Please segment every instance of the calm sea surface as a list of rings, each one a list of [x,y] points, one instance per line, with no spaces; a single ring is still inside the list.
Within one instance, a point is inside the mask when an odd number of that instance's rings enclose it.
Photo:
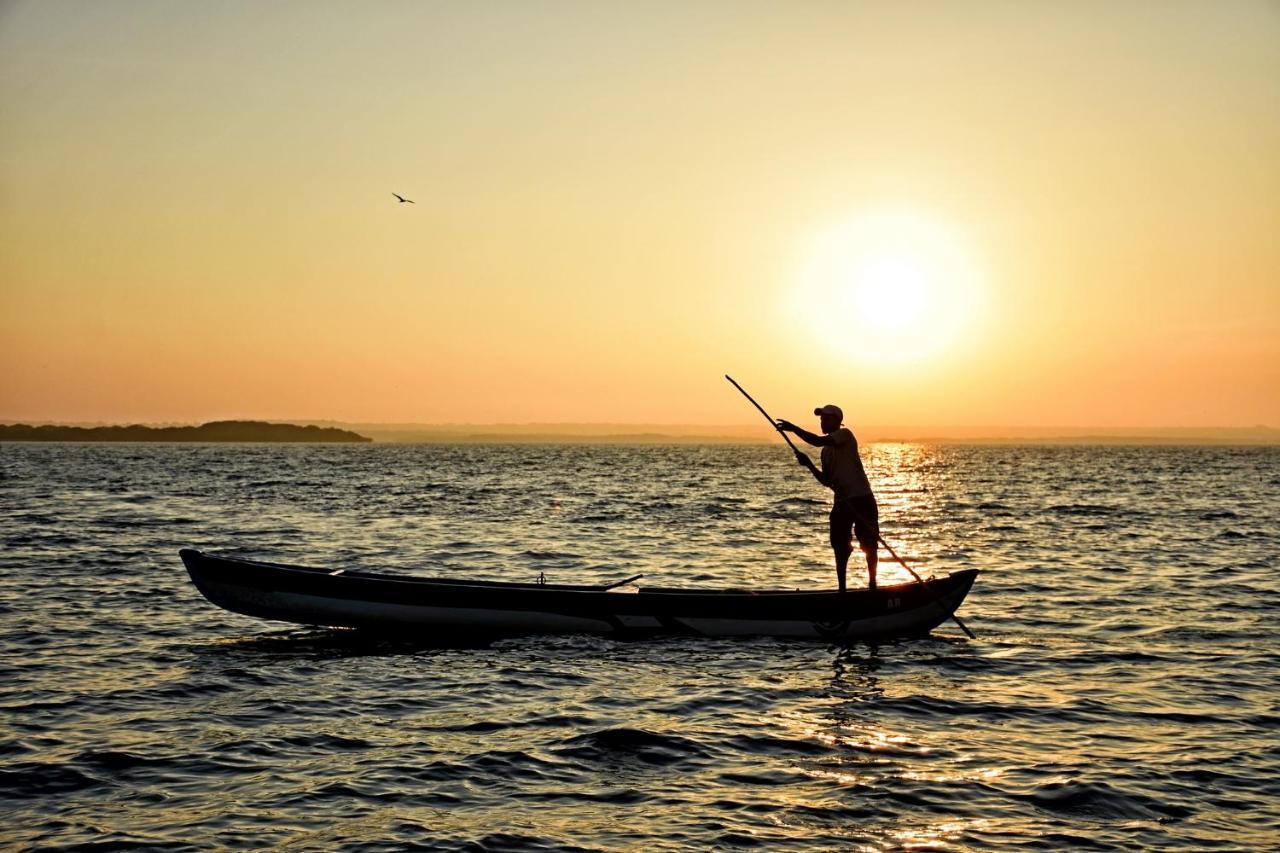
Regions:
[[[884,535],[925,574],[978,566],[984,571],[960,613],[979,638],[970,643],[950,624],[923,640],[839,649],[816,643],[671,638],[627,643],[585,636],[509,639],[481,648],[417,648],[252,620],[216,609],[191,586],[176,554],[181,546],[294,563],[510,580],[604,581],[644,571],[647,585],[810,587],[831,586],[823,494],[779,447],[528,447],[0,444],[0,847],[355,850],[1004,849],[1276,849],[1280,844],[1280,455],[1276,449],[870,446],[863,453],[880,497]],[[906,578],[886,563],[884,582]]]

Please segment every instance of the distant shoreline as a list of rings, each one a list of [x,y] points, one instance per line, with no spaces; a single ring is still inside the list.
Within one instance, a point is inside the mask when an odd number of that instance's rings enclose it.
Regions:
[[[0,425],[0,441],[69,442],[273,442],[465,445],[739,445],[780,443],[779,437],[763,425],[595,424],[564,423],[554,424],[358,424],[300,419],[296,422],[220,421],[198,425]],[[1247,428],[1040,428],[853,426],[861,443],[908,443],[965,445],[1084,446],[1280,446],[1280,430],[1262,426]]]
[[[142,425],[85,427],[49,425],[33,426],[24,424],[0,425],[0,441],[47,442],[180,442],[201,443],[224,442],[315,443],[368,443],[373,439],[348,430],[310,425],[281,424],[253,421],[218,421],[195,426],[154,427]]]
[[[401,424],[347,423],[331,421],[299,421],[354,429],[380,443],[467,444],[769,444],[781,441],[764,423],[736,425],[624,424]],[[1149,445],[1280,446],[1280,430],[1263,426],[1244,428],[1206,428],[922,427],[852,424],[855,433],[861,443],[889,443],[1049,445]]]

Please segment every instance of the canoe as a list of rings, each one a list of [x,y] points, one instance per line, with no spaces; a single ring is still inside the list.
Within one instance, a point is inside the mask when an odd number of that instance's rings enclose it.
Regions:
[[[193,583],[210,602],[239,614],[306,625],[349,628],[388,634],[432,636],[498,636],[583,633],[631,636],[666,634],[704,636],[771,636],[828,640],[872,640],[924,635],[952,616],[972,587],[979,570],[970,569],[916,583],[843,591],[715,590],[594,586],[421,578],[356,570],[332,570],[219,556],[185,548],[179,552]]]

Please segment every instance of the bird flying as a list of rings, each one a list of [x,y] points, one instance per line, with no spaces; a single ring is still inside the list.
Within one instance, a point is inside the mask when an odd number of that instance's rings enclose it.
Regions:
[[[415,203],[413,200],[407,199],[403,197],[398,194],[393,192],[392,194],[397,198],[399,203]]]

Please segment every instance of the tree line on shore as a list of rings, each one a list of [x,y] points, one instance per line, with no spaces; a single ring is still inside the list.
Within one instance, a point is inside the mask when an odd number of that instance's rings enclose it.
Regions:
[[[176,426],[154,427],[140,425],[80,427],[52,425],[0,424],[0,441],[165,442],[371,442],[371,438],[340,428],[234,420],[211,422],[196,426]]]

